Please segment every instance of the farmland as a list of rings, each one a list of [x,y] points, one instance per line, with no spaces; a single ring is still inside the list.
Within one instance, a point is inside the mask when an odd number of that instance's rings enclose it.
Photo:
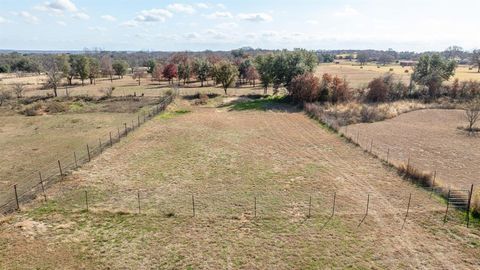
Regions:
[[[52,268],[60,262],[63,268],[124,268],[219,268],[260,269],[274,265],[280,269],[303,268],[473,268],[480,263],[478,229],[468,229],[460,223],[463,218],[458,211],[451,212],[446,226],[443,222],[445,205],[440,200],[398,176],[394,170],[319,125],[294,108],[285,105],[269,107],[272,102],[238,106],[225,104],[193,106],[189,100],[179,100],[170,107],[170,112],[159,116],[51,189],[47,191],[48,203],[37,201],[23,207],[20,213],[3,219],[0,226],[1,268]],[[409,193],[413,198],[408,218],[402,229]],[[85,211],[84,190],[89,193],[89,212]],[[331,217],[334,192],[336,196],[336,209]],[[196,210],[194,217],[192,211],[192,194]],[[370,210],[365,216],[368,196]],[[48,243],[48,249],[38,248]]]

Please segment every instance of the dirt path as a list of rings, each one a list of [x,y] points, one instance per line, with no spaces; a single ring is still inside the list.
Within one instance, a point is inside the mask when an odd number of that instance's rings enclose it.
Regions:
[[[191,113],[168,117],[159,117],[76,173],[63,185],[51,190],[49,195],[56,203],[47,210],[35,207],[23,214],[10,218],[1,225],[0,242],[7,246],[24,245],[25,233],[14,224],[31,219],[46,225],[46,232],[37,232],[29,247],[42,242],[63,243],[52,254],[77,253],[66,268],[73,268],[74,263],[86,266],[90,264],[115,268],[191,268],[265,269],[274,266],[279,269],[334,268],[477,269],[480,265],[480,237],[478,229],[465,229],[457,213],[451,214],[449,223],[443,224],[444,205],[424,191],[408,183],[378,161],[324,129],[301,113],[249,111],[237,112],[226,109],[190,107]],[[89,190],[91,198],[89,215],[79,210],[84,208],[83,190]],[[8,250],[0,252],[0,259],[13,258],[17,254]],[[408,220],[403,224],[410,193],[412,199]],[[192,218],[191,195],[195,195],[196,217]],[[72,230],[54,230],[61,224],[71,224]],[[138,193],[141,201],[141,215],[136,215]],[[334,191],[336,195],[335,216],[331,218]],[[368,196],[370,201],[368,215],[365,215]],[[0,263],[0,268],[10,268],[5,264]],[[309,207],[312,217],[307,218]]]

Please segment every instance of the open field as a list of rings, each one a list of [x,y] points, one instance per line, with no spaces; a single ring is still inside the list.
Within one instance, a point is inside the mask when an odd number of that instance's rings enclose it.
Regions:
[[[471,184],[475,184],[478,191],[480,185],[478,161],[480,157],[480,142],[478,136],[470,136],[464,131],[457,128],[466,125],[463,110],[451,110],[430,109],[415,111],[403,114],[395,118],[380,122],[351,125],[347,128],[342,128],[342,132],[348,132],[349,137],[356,138],[358,131],[360,135],[360,144],[365,148],[369,149],[372,138],[374,142],[374,152],[384,157],[390,148],[390,160],[399,164],[407,162],[409,155],[411,164],[419,169],[432,172],[437,171],[437,181],[442,181],[445,186],[459,189],[469,189]]]
[[[352,87],[365,87],[373,79],[381,75],[388,73],[392,73],[397,80],[400,80],[407,84],[410,82],[410,77],[413,71],[411,67],[406,67],[402,68],[400,65],[394,64],[376,67],[378,65],[370,63],[361,68],[359,64],[355,62],[341,61],[340,64],[331,63],[327,64],[320,64],[317,69],[316,73],[320,76],[325,73],[328,73],[339,76],[343,79],[345,77]],[[460,81],[473,80],[480,80],[480,73],[478,73],[476,69],[470,70],[468,66],[459,66],[456,70],[456,75],[450,80],[452,81],[457,77]],[[393,68],[393,72],[389,70]],[[408,69],[408,73],[404,72]]]
[[[442,224],[445,206],[440,199],[403,180],[393,170],[319,125],[291,107],[277,107],[283,111],[263,111],[262,104],[213,107],[191,106],[179,100],[171,112],[159,116],[48,191],[49,203],[33,202],[17,214],[0,220],[0,269],[37,268],[49,269],[60,267],[66,269],[90,268],[135,269],[161,268],[168,269],[263,269],[273,267],[281,269],[355,268],[424,269],[476,269],[480,263],[480,235],[478,228],[468,229],[461,223],[461,215],[454,210],[447,224]],[[408,219],[402,228],[410,193],[412,198]],[[85,212],[85,189],[89,195],[89,212]],[[334,191],[336,195],[335,215],[331,217]],[[196,211],[192,218],[192,194]],[[369,211],[365,216],[368,195],[370,200]],[[307,218],[311,195],[311,217]]]

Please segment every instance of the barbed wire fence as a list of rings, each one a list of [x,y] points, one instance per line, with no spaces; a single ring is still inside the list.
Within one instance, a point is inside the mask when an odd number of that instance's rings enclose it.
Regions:
[[[87,163],[100,154],[106,149],[119,142],[131,132],[138,128],[152,118],[164,111],[173,100],[178,93],[175,88],[173,93],[163,98],[162,101],[152,107],[147,111],[137,115],[136,119],[132,119],[131,123],[124,123],[122,127],[119,127],[115,130],[110,132],[104,138],[94,142],[89,142],[82,148],[61,156],[55,161],[43,167],[38,168],[38,172],[32,173],[24,177],[24,179],[32,179],[27,181],[23,181],[8,187],[2,193],[7,194],[5,199],[0,206],[0,214],[6,214],[20,209],[22,203],[32,200],[39,194],[46,200],[47,199],[45,191],[53,185],[64,180],[65,176]]]

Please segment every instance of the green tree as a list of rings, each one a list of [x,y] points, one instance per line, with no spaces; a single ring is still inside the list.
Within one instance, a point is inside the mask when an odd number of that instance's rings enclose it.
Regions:
[[[230,62],[228,61],[222,61],[215,65],[214,70],[215,78],[216,82],[222,84],[225,94],[227,94],[227,89],[232,86],[235,82],[238,75],[238,71],[237,67]]]
[[[193,65],[193,70],[196,75],[197,79],[200,80],[202,88],[204,86],[204,82],[207,81],[209,74],[210,74],[211,66],[207,60],[203,58],[200,58],[196,59]]]
[[[96,84],[96,79],[98,76],[100,72],[100,63],[98,59],[96,58],[91,57],[90,59],[89,57],[89,74],[90,84]]]
[[[146,64],[147,68],[147,73],[152,74],[155,68],[156,64],[157,63],[153,60],[152,59],[148,60]]]
[[[123,77],[127,72],[128,68],[128,64],[126,61],[122,60],[116,60],[112,65],[113,70],[115,75],[119,76],[119,78],[123,78]]]
[[[76,69],[77,71],[77,73],[82,83],[82,87],[84,84],[84,80],[88,78],[90,74],[90,69],[89,58],[83,55],[79,57],[76,63],[77,63]]]
[[[357,56],[357,61],[361,64],[359,65],[363,66],[369,61],[369,57],[367,53],[358,53]]]
[[[412,76],[413,81],[428,88],[428,94],[431,99],[436,97],[441,86],[444,81],[448,81],[454,74],[456,67],[456,62],[453,60],[447,60],[443,58],[439,54],[425,55],[421,56]]]
[[[178,66],[178,79],[183,81],[184,86],[189,80],[191,76],[191,67],[188,61],[183,61],[185,62],[180,62]]]
[[[266,94],[269,86],[273,83],[274,74],[273,67],[274,55],[272,54],[267,54],[265,55],[260,55],[256,57],[254,61],[261,83],[261,84],[264,89],[264,93]]]

